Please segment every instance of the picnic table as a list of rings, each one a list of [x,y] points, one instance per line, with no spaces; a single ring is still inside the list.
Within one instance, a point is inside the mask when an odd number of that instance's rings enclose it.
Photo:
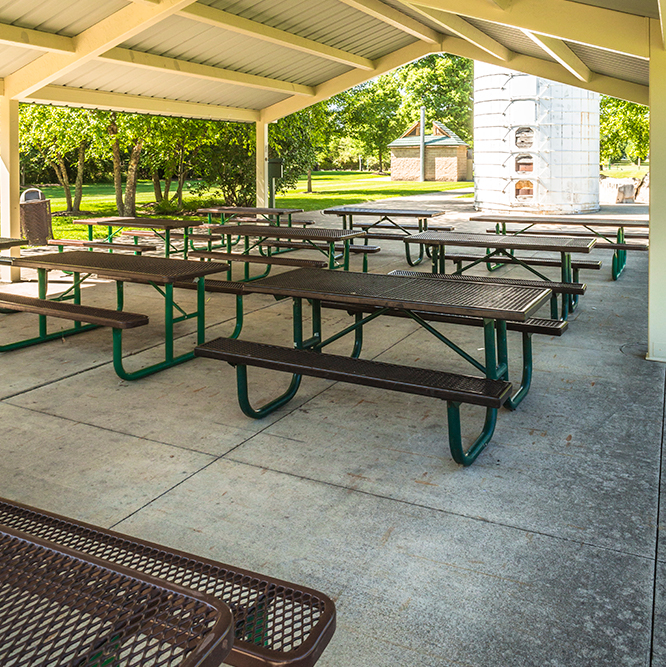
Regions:
[[[0,524],[0,635],[0,664],[18,667],[55,667],[77,665],[97,666],[108,665],[126,666],[157,665],[168,667],[217,667],[229,654],[233,641],[233,619],[230,609],[224,602],[190,589],[125,568]]]
[[[309,228],[280,227],[261,225],[240,225],[230,229],[226,235],[227,239],[227,249],[230,254],[233,242],[231,236],[239,236],[245,239],[244,254],[248,253],[255,248],[261,248],[263,242],[269,240],[289,239],[304,242],[309,247],[322,253],[327,257],[329,269],[337,268],[335,243],[343,243],[342,262],[342,267],[346,272],[349,268],[350,239],[364,236],[364,232],[360,230],[345,230],[322,228]],[[249,242],[249,238],[257,238],[253,244]],[[321,243],[327,244],[322,248]]]
[[[88,240],[93,243],[93,228],[97,226],[107,226],[107,234],[105,241],[109,243],[113,242],[114,238],[128,228],[135,228],[143,230],[150,230],[165,242],[165,257],[169,257],[173,252],[182,252],[171,244],[171,231],[177,229],[183,229],[185,243],[183,251],[184,258],[187,258],[189,228],[204,224],[200,221],[193,220],[185,222],[176,220],[151,218],[127,217],[116,217],[81,219],[75,219],[74,223],[88,226]],[[134,242],[139,243],[135,237]]]
[[[209,224],[212,224],[212,215],[219,215],[223,224],[239,216],[259,216],[275,222],[275,224],[279,226],[281,222],[281,217],[287,216],[287,225],[291,227],[292,223],[292,216],[297,213],[301,213],[305,209],[293,208],[265,207],[216,206],[198,209],[196,213],[208,215]]]
[[[82,282],[91,275],[116,280],[117,310],[122,312],[124,305],[124,282],[132,282],[152,285],[164,298],[165,328],[165,360],[130,373],[124,369],[122,355],[122,329],[113,327],[114,369],[122,379],[135,380],[194,358],[193,351],[178,355],[174,354],[174,324],[191,319],[197,319],[197,342],[202,343],[205,336],[205,276],[228,270],[227,264],[131,255],[114,254],[84,251],[70,251],[28,256],[14,259],[13,265],[38,270],[39,299],[46,300],[48,270],[70,271],[73,275],[73,285],[58,297],[58,301],[73,300],[74,304],[80,304]],[[188,313],[174,301],[174,287],[189,286],[196,282],[197,293],[197,309]],[[46,333],[46,315],[40,315],[40,335],[35,342],[80,332],[90,327],[76,327],[66,332]],[[177,310],[181,315],[175,316]]]
[[[242,283],[242,294],[259,293],[292,298],[294,303],[294,349],[230,339],[217,339],[196,348],[196,355],[226,360],[236,366],[239,403],[244,413],[252,418],[261,418],[287,403],[296,393],[304,374],[447,399],[449,443],[454,460],[468,466],[489,441],[494,430],[498,408],[511,397],[511,386],[508,380],[507,320],[524,322],[551,298],[551,290],[547,288],[475,283],[463,281],[440,281],[389,275],[297,269],[250,283]],[[360,359],[363,327],[389,310],[401,310],[483,374],[481,378],[388,364]],[[419,311],[483,318],[484,362],[479,361],[435,329],[419,315]],[[246,368],[247,364],[292,372],[292,381],[286,392],[261,408],[254,408],[249,401]],[[357,313],[353,324],[324,339],[322,330],[321,307],[327,300],[376,309],[369,315]],[[487,408],[484,430],[466,454],[462,448],[459,408],[461,401],[481,405]],[[352,332],[356,336],[351,357],[320,354],[323,348]],[[312,337],[304,338],[302,303],[305,298],[312,305]],[[523,357],[523,379],[531,379],[531,346]],[[527,392],[528,387],[521,387],[515,395],[517,404]]]
[[[512,253],[516,250],[559,252],[561,259],[561,282],[572,283],[573,279],[571,253],[589,253],[596,244],[597,239],[573,238],[545,238],[536,236],[520,235],[507,236],[477,233],[428,231],[404,239],[405,244],[414,243],[431,247],[432,267],[433,273],[445,274],[445,246],[479,247],[486,249],[486,255],[461,267],[454,273],[459,274],[481,263],[488,263],[494,256],[501,255],[509,256],[516,263],[522,266],[546,282],[550,279]],[[569,312],[575,303],[569,296],[563,294],[561,319],[566,320]]]
[[[365,244],[370,239],[399,240],[415,231],[420,233],[428,229],[429,219],[444,214],[444,211],[432,211],[420,209],[414,210],[343,206],[324,210],[323,213],[341,217],[343,229],[353,229],[356,225],[366,231]],[[423,250],[421,247],[419,256],[416,260],[412,260],[408,246],[405,246],[406,258],[410,266],[417,266],[423,260]],[[415,226],[396,221],[396,218],[416,218],[419,223]],[[378,218],[374,222],[362,223],[354,223],[354,218],[363,217]],[[439,229],[452,230],[452,225],[440,226]]]
[[[224,610],[223,619],[227,618],[226,604],[233,613],[232,631],[224,636],[228,641],[225,651],[232,650],[225,663],[241,667],[313,667],[330,641],[335,631],[336,612],[334,603],[327,595],[310,588],[233,566],[88,524],[9,500],[0,498],[0,530],[9,529],[17,531],[33,540],[48,540],[54,550],[61,550],[62,546],[74,550],[81,561],[100,559],[109,570],[122,569],[138,581],[145,577],[158,582],[161,589],[176,591],[172,605],[177,610],[182,591],[197,602],[204,593],[207,604],[210,600],[207,594],[214,596],[215,607],[219,606]],[[139,661],[100,660],[88,662],[84,660],[67,662],[68,667],[126,667],[145,664]],[[209,631],[204,640],[213,655],[219,655],[215,639]],[[187,629],[190,621],[205,621],[200,614],[182,618],[183,629]],[[166,667],[172,664],[163,660],[157,654],[147,664]],[[17,662],[15,667],[38,667],[34,662]],[[199,630],[203,635],[208,629],[203,622]],[[197,636],[192,636],[192,649],[197,645]],[[210,667],[208,662],[197,663],[199,667]],[[182,667],[192,666],[190,662],[177,663]]]
[[[627,239],[631,233],[624,230],[631,229],[646,230],[649,222],[635,219],[608,220],[594,217],[580,218],[574,218],[559,216],[493,215],[488,214],[470,217],[470,221],[476,221],[494,223],[496,234],[522,234],[530,230],[535,234],[540,232],[534,229],[535,225],[553,227],[567,226],[576,227],[583,227],[585,234],[606,242],[606,244],[599,244],[598,247],[609,247],[614,250],[612,264],[612,280],[617,280],[626,267],[628,249],[646,250],[647,245],[628,244]],[[570,234],[574,237],[579,231],[549,231],[540,233],[549,234]],[[522,226],[518,229],[507,230],[507,223],[516,223]],[[615,239],[609,238],[607,230],[615,230]],[[639,237],[648,236],[643,233],[638,233]]]

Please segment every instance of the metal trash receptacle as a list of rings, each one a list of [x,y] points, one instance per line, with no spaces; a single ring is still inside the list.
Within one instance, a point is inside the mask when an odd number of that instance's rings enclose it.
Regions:
[[[39,246],[40,245],[46,245],[48,240],[53,238],[52,225],[52,219],[50,205],[50,200],[46,199],[43,192],[36,188],[29,188],[22,193],[20,199],[20,222],[21,238],[26,240],[29,245]]]

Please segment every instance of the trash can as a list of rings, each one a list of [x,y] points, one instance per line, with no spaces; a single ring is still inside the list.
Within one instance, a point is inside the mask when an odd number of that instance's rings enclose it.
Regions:
[[[275,197],[276,185],[275,181],[283,177],[284,173],[283,167],[284,161],[282,158],[268,159],[268,178],[269,200],[269,207],[274,208],[275,206]]]
[[[52,219],[50,205],[50,200],[46,199],[43,192],[36,188],[31,188],[26,190],[21,194],[20,201],[20,220],[21,238],[26,240],[29,245],[39,246],[40,245],[46,245],[48,240],[53,238],[52,225]]]

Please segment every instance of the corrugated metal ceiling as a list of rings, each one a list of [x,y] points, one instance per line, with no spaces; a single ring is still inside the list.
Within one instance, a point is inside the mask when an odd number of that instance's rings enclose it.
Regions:
[[[71,0],[67,1],[39,0],[8,0],[0,4],[0,23],[10,24],[74,37],[129,4],[124,0],[106,0],[102,3],[98,0]]]
[[[192,79],[176,74],[139,70],[142,76],[137,76],[137,69],[130,66],[109,63],[102,61],[93,61],[77,69],[75,73],[57,80],[53,84],[58,85],[120,93],[220,105],[241,108],[260,109],[285,99],[288,95],[245,87],[199,79]]]
[[[179,14],[164,19],[118,46],[157,55],[313,87],[351,71],[351,66],[220,27],[214,27]],[[416,42],[416,37],[336,0],[198,0],[202,4],[368,59],[375,60]],[[85,64],[54,82],[59,85],[251,109],[262,109],[287,98],[288,94],[190,77],[163,71],[148,71],[108,60],[96,60]],[[0,0],[0,22],[68,36],[75,36],[124,7],[131,6],[127,0]],[[584,45],[566,43],[593,72],[642,85],[649,84],[648,61]],[[551,58],[518,29],[483,20],[464,19],[514,52],[553,62]],[[0,76],[5,78],[44,53],[24,47],[0,45]],[[580,3],[647,16],[658,16],[657,0],[573,0]],[[444,30],[397,0],[385,0],[385,4],[444,34]]]

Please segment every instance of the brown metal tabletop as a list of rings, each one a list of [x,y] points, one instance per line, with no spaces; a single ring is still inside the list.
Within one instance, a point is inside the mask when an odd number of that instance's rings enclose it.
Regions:
[[[93,228],[98,225],[107,227],[107,234],[106,241],[113,242],[115,236],[121,233],[123,229],[130,227],[151,230],[165,242],[165,256],[169,257],[174,252],[183,254],[184,258],[187,258],[188,242],[188,233],[190,228],[199,226],[204,223],[199,220],[182,221],[169,219],[129,217],[116,216],[116,217],[81,219],[74,220],[74,222],[88,226],[88,240],[93,242]],[[176,229],[184,229],[184,245],[182,250],[171,245],[171,231]]]
[[[197,278],[210,274],[226,271],[228,265],[219,263],[140,256],[83,251],[70,251],[61,253],[50,253],[14,259],[14,266],[37,269],[58,270],[80,273],[90,273],[119,281],[138,282],[152,281],[164,284],[180,281],[192,281]]]
[[[429,219],[436,216],[443,215],[446,211],[433,211],[420,209],[412,210],[379,208],[357,207],[346,206],[344,207],[336,207],[324,210],[322,213],[341,216],[363,216],[404,217],[410,217],[424,219]]]
[[[335,605],[329,597],[315,590],[153,543],[0,498],[0,525],[76,550],[81,558],[92,556],[103,560],[109,567],[129,567],[135,577],[147,576],[158,578],[164,588],[172,589],[172,582],[186,588],[189,595],[197,596],[194,592],[209,593],[233,609],[234,640],[228,663],[240,667],[313,667],[334,634],[336,618]],[[108,662],[108,667],[116,667],[117,663]],[[86,663],[84,667],[94,667],[93,663]],[[163,665],[157,661],[153,665]]]
[[[97,558],[0,525],[0,664],[15,667],[111,666],[216,667],[230,654],[233,638],[233,619],[229,607],[220,600]]]
[[[73,223],[94,226],[133,227],[144,229],[158,229],[167,230],[198,226],[202,224],[202,221],[195,220],[189,221],[183,221],[168,219],[147,218],[133,217],[118,217],[82,219],[75,219]]]
[[[331,269],[336,268],[335,251],[335,242],[343,242],[343,262],[342,267],[347,271],[349,267],[349,243],[351,238],[364,237],[365,233],[363,230],[347,230],[324,228],[309,228],[277,227],[261,225],[240,225],[230,228],[227,238],[228,251],[231,252],[231,236],[240,236],[246,238],[245,247],[245,252],[249,252],[253,247],[260,246],[263,240],[270,239],[295,239],[311,244],[311,247],[326,255]],[[327,250],[322,249],[316,242],[323,242],[328,244]],[[251,237],[260,239],[252,245],[246,240]]]
[[[207,213],[211,212],[215,214],[236,215],[286,215],[303,212],[305,209],[293,208],[245,207],[223,206],[200,209],[196,212]]]
[[[507,250],[516,250],[549,251],[563,253],[589,253],[596,244],[596,239],[574,238],[545,238],[536,236],[516,235],[505,236],[501,235],[477,233],[433,231],[427,231],[420,234],[409,236],[404,239],[404,243],[416,243],[434,246],[456,246],[490,248],[499,248]]]
[[[351,272],[336,272],[324,270],[302,268],[272,276],[243,285],[243,293],[265,293],[274,295],[325,301],[338,301],[351,304],[436,312],[506,320],[523,321],[532,316],[551,297],[551,290],[546,288],[524,287],[494,284],[483,284],[449,281],[422,280],[418,278]]]
[[[21,239],[17,239],[4,237],[0,237],[0,250],[4,250],[9,249],[13,247],[23,245],[27,243],[27,241]]]

